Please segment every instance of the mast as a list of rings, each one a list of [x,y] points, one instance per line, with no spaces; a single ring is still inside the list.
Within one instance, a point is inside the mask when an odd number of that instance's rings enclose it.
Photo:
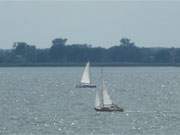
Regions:
[[[81,79],[81,83],[88,84],[90,84],[90,64],[88,61],[83,72]]]
[[[112,101],[108,93],[107,88],[104,81],[103,76],[103,70],[101,70],[102,76],[102,85],[101,94],[102,100],[101,98],[103,107],[106,106],[112,105]]]
[[[108,93],[105,83],[104,82],[103,91],[103,102],[104,106],[111,106],[112,105],[112,101]]]
[[[96,96],[95,103],[95,107],[101,107],[101,101],[100,100],[99,91],[96,91]]]
[[[89,78],[89,84],[91,84],[91,71],[90,66],[90,62],[88,61],[87,63],[89,67],[88,69],[89,71],[88,70]]]
[[[104,107],[104,100],[103,93],[104,85],[103,72],[103,68],[101,68],[101,88],[100,92],[101,102],[101,106]]]

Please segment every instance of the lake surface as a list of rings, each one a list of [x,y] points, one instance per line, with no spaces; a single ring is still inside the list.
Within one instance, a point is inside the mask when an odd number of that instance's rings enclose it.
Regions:
[[[20,68],[0,68],[0,135],[7,135],[55,135],[105,135],[179,135],[180,131],[180,68],[170,67],[104,67],[104,78],[110,94],[114,102],[125,109],[125,112],[101,112],[99,113],[94,110],[94,105],[96,89],[78,89],[74,86],[79,82],[83,68],[84,67],[26,67]],[[99,90],[100,78],[100,68],[96,67],[91,68],[92,77],[92,81],[97,84]]]

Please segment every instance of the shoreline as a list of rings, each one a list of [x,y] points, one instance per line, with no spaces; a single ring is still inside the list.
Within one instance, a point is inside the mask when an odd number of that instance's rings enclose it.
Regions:
[[[91,63],[91,66],[96,67],[103,67],[101,66],[110,67],[179,67],[180,65],[180,63],[174,63],[176,64],[168,63]],[[16,64],[4,63],[5,64],[0,64],[0,67],[81,67],[85,66],[85,63],[21,63],[17,64],[16,62]]]

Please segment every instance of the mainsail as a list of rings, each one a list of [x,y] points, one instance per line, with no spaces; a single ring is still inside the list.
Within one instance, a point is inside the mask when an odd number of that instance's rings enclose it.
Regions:
[[[96,94],[95,107],[99,108],[101,105],[101,103],[99,95],[99,91],[97,91]]]
[[[107,89],[104,82],[103,80],[102,84],[103,82],[102,87],[99,92],[98,90],[96,93],[95,107],[97,108],[106,107],[112,106],[111,105],[113,104],[111,99],[107,91]]]
[[[103,101],[103,105],[106,106],[112,105],[112,101],[107,91],[107,89],[103,80],[103,87],[102,91]]]
[[[109,111],[107,112],[118,111],[123,112],[124,110],[125,109],[121,108],[113,103],[112,102],[112,101],[109,95],[103,79],[103,70],[101,70],[101,75],[102,83],[101,88],[100,90],[96,92],[95,106],[95,110],[98,111]]]
[[[81,83],[88,84],[90,84],[90,70],[89,66],[90,68],[90,63],[89,62],[87,63],[82,76],[81,79]]]

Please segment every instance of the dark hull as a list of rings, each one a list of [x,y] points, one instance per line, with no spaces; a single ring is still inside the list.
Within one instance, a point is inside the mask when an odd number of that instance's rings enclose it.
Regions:
[[[114,105],[110,107],[108,107],[94,108],[96,111],[105,112],[113,112],[117,111],[120,112],[124,112],[124,109],[117,106],[118,105]]]
[[[121,108],[122,109],[111,109],[103,108],[99,109],[95,108],[96,111],[103,112],[123,112],[125,111]]]
[[[96,85],[76,85],[76,88],[96,88]]]

